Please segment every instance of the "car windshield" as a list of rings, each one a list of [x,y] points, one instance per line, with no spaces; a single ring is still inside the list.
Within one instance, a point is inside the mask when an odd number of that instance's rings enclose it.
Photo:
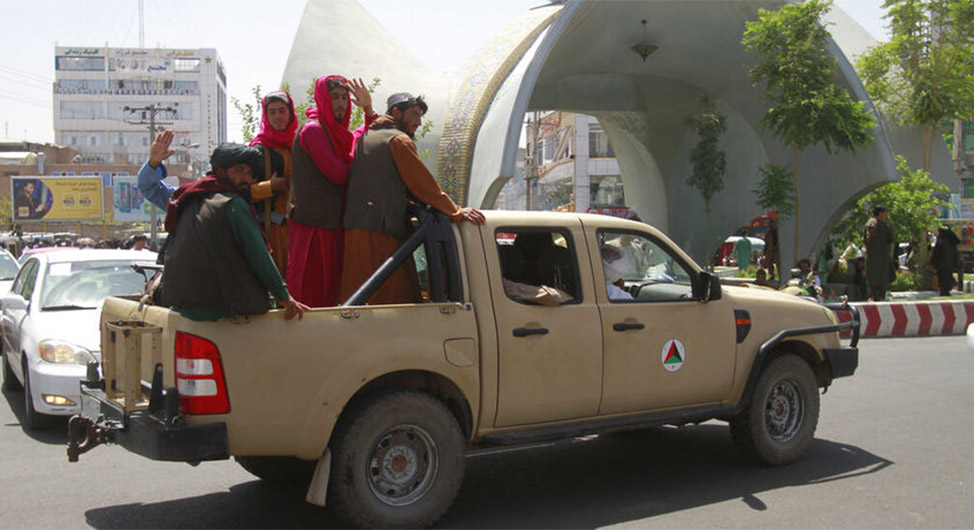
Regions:
[[[105,297],[140,293],[144,289],[145,279],[142,274],[136,272],[131,268],[132,260],[105,260],[101,261],[86,261],[55,263],[48,263],[41,300],[41,309],[46,310],[99,308]]]
[[[13,280],[19,270],[16,260],[9,254],[3,251],[0,255],[0,281],[5,280]]]

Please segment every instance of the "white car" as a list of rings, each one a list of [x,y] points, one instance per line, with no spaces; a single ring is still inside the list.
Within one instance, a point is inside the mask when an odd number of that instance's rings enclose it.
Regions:
[[[13,281],[19,270],[19,265],[15,257],[8,251],[4,249],[0,249],[0,297],[8,292]]]
[[[106,296],[141,293],[146,279],[130,267],[133,263],[150,264],[155,262],[156,253],[146,251],[86,249],[86,250],[39,253],[24,262],[9,292],[2,297],[2,316],[3,384],[5,390],[25,388],[25,405],[24,424],[30,430],[46,425],[49,416],[75,414],[80,412],[79,381],[86,375],[87,363],[100,360],[99,312]]]

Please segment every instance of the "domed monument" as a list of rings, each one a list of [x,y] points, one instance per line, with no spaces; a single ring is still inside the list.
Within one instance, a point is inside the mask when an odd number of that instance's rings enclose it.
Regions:
[[[729,118],[720,146],[728,153],[724,188],[710,204],[713,226],[738,227],[761,213],[752,191],[760,179],[758,168],[768,162],[790,166],[793,152],[759,124],[766,111],[763,87],[753,87],[747,73],[756,60],[740,43],[746,22],[758,19],[758,10],[784,3],[764,0],[706,0],[684,1],[648,0],[568,0],[527,11],[485,47],[457,78],[434,75],[355,0],[308,0],[283,77],[295,88],[317,76],[336,72],[349,77],[382,78],[374,100],[380,113],[387,95],[400,90],[426,94],[435,128],[418,144],[432,153],[425,161],[446,191],[463,204],[490,209],[504,183],[515,174],[516,155],[526,113],[537,110],[562,110],[596,116],[614,148],[629,205],[646,221],[662,229],[699,261],[717,246],[726,234],[714,233],[708,241],[700,194],[684,183],[690,173],[689,150],[697,142],[685,119],[697,110],[700,93],[714,94],[719,110]],[[873,144],[855,153],[828,154],[822,146],[800,152],[802,217],[799,255],[806,255],[826,240],[828,230],[858,197],[895,178],[895,154],[905,155],[913,167],[921,166],[921,132],[878,119]],[[850,62],[875,41],[837,6],[830,12],[831,51],[839,63],[841,84],[871,109],[872,105]],[[935,146],[931,177],[957,190],[945,145]],[[780,237],[793,241],[794,222],[783,223]],[[369,46],[360,39],[362,26],[370,28]],[[645,55],[632,49],[636,43],[646,44]],[[339,20],[328,13],[343,12]]]

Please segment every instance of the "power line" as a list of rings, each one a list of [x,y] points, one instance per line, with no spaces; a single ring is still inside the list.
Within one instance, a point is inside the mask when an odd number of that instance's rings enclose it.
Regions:
[[[4,72],[0,71],[0,79],[7,82],[16,84],[18,86],[26,86],[35,87],[39,89],[49,89],[52,87],[51,83],[40,82],[29,79],[19,79],[7,77]]]
[[[33,73],[28,71],[22,70],[8,66],[0,64],[0,70],[6,70],[10,73],[16,75],[31,78],[33,78],[38,81],[49,83],[53,82],[52,78],[39,75]]]
[[[32,97],[28,94],[20,93],[13,91],[0,87],[0,95],[6,95],[21,98],[21,99],[37,103],[50,104],[53,108],[53,104],[49,101],[42,98],[38,98]]]
[[[41,103],[35,100],[31,100],[14,95],[0,92],[0,98],[15,101],[21,103],[43,108],[53,111],[53,104]]]

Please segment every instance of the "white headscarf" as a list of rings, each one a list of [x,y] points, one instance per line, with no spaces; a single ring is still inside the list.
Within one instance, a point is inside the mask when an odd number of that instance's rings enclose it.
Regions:
[[[607,283],[614,284],[619,280],[624,278],[627,273],[632,268],[627,255],[619,249],[610,245],[602,245],[600,248],[604,272]]]

